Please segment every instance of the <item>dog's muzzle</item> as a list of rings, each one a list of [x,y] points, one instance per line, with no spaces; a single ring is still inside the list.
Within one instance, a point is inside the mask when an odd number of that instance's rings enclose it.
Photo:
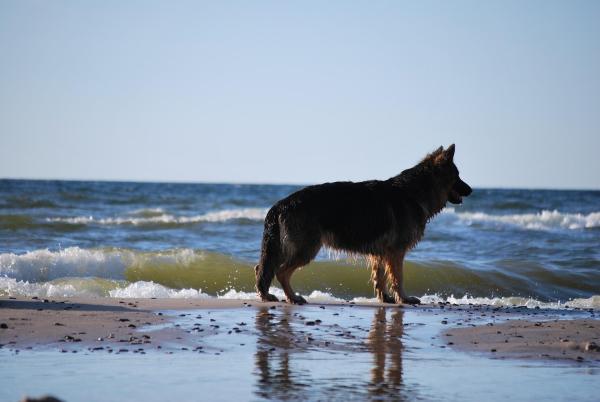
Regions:
[[[454,204],[462,204],[462,197],[469,196],[472,192],[472,188],[466,183],[459,178],[458,178],[456,182],[450,192],[448,196],[448,201]]]

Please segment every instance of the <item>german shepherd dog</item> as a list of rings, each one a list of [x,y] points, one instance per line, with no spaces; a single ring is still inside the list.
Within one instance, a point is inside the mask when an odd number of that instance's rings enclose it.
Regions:
[[[420,163],[385,181],[343,182],[328,183],[306,187],[277,202],[268,212],[265,219],[260,261],[255,267],[256,289],[262,301],[279,301],[268,291],[275,275],[282,286],[289,303],[304,304],[306,300],[294,292],[290,284],[290,279],[294,271],[313,260],[323,245],[332,249],[365,256],[372,270],[371,277],[377,297],[381,302],[419,304],[420,300],[405,293],[403,285],[403,263],[405,255],[422,238],[427,222],[444,208],[447,202],[460,205],[463,197],[471,194],[472,188],[460,179],[458,170],[453,161],[455,147],[453,143],[445,150],[441,147],[426,156]],[[391,294],[386,290],[386,276]]]

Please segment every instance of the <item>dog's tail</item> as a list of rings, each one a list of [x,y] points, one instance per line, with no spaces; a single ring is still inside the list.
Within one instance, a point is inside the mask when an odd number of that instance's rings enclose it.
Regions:
[[[282,253],[281,250],[281,239],[279,219],[279,210],[277,204],[268,211],[265,220],[260,261],[255,267],[256,285],[256,289],[259,296],[262,300],[269,300],[269,289],[277,268],[280,263]]]

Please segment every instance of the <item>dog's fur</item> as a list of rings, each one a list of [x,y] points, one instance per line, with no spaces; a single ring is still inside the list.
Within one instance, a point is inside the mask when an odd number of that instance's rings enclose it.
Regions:
[[[403,286],[403,262],[405,255],[423,236],[426,224],[431,218],[442,210],[448,201],[460,205],[463,196],[468,196],[473,190],[460,179],[458,170],[453,161],[455,147],[453,143],[446,151],[441,147],[429,154],[417,165],[385,181],[345,182],[328,183],[306,187],[277,202],[268,212],[265,221],[260,262],[255,268],[257,293],[263,301],[277,301],[277,297],[267,292],[275,275],[279,279],[289,303],[302,304],[306,303],[305,299],[293,291],[290,285],[290,277],[296,269],[309,263],[324,245],[333,249],[366,256],[372,271],[372,279],[377,297],[382,302],[419,304],[419,299],[406,295]],[[386,276],[393,298],[386,292]]]

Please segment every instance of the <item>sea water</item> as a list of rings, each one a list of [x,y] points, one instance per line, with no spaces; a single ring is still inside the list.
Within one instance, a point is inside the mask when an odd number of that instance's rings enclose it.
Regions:
[[[255,298],[253,268],[259,257],[264,216],[272,204],[302,187],[284,185],[194,184],[64,181],[0,180],[0,295],[57,296],[219,298]],[[460,206],[450,205],[428,223],[423,240],[408,254],[405,272],[407,291],[429,301],[559,308],[569,307],[600,308],[600,191],[576,191],[477,189]],[[364,262],[324,249],[315,261],[295,275],[292,282],[296,290],[314,301],[339,300],[372,300],[373,294]],[[274,288],[274,294],[284,296],[280,289]]]

